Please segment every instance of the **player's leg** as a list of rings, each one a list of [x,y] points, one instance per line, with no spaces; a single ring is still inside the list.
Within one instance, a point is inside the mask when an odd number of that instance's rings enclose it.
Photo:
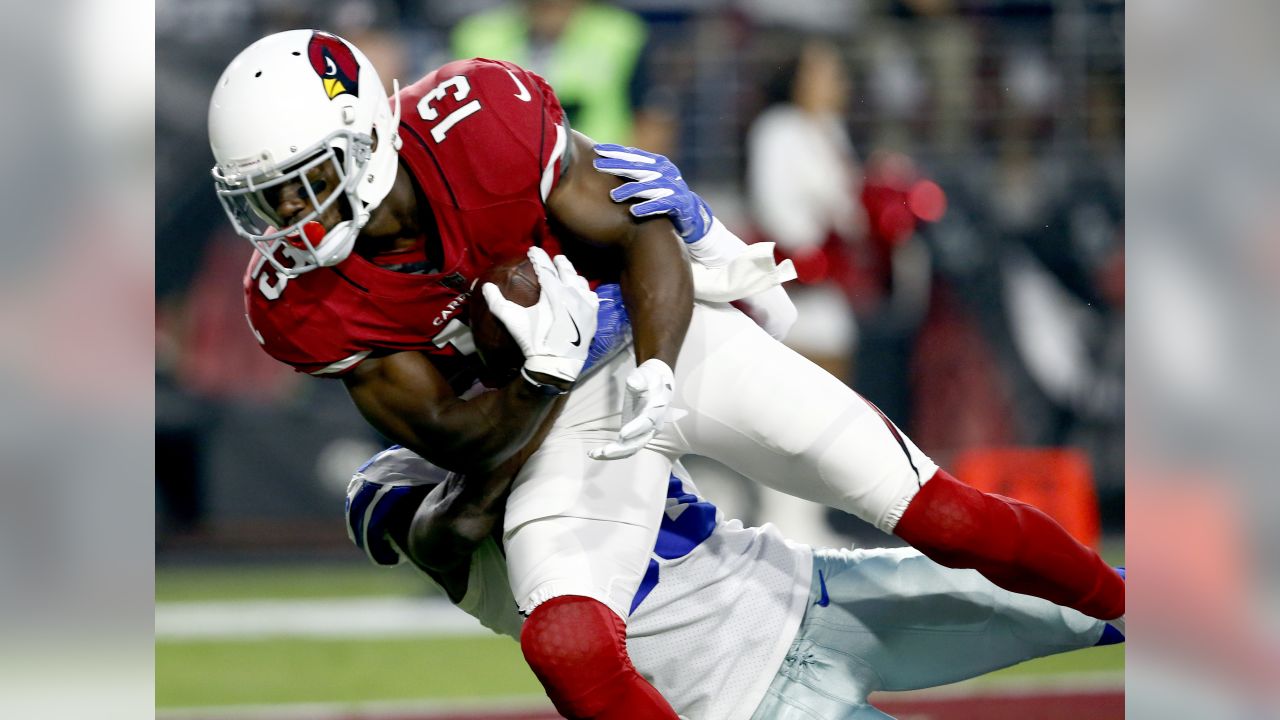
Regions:
[[[697,306],[677,371],[677,406],[690,411],[668,435],[674,448],[708,455],[773,488],[855,514],[887,532],[893,532],[937,561],[952,567],[973,568],[1007,589],[1035,595],[1099,618],[1110,619],[1123,615],[1124,587],[1119,577],[1091,550],[1078,543],[1052,519],[1030,506],[964,486],[942,471],[870,403],[807,360],[773,340],[738,312],[722,306]]]
[[[815,600],[807,613],[800,633],[819,646],[851,655],[874,669],[878,681],[873,690],[910,690],[952,683],[1038,657],[1090,647],[1103,640],[1106,623],[1044,600],[1004,590],[974,571],[945,568],[911,548],[855,550],[824,550],[814,553]]]
[[[1102,561],[1098,554],[1074,539],[1058,523],[1037,508],[1003,496],[985,493],[961,483],[941,469],[911,498],[893,532],[940,564],[952,568],[972,568],[1006,590],[1034,595],[1080,611],[1092,617],[1113,620],[1124,616],[1125,589],[1123,579]]]
[[[625,644],[625,619],[648,564],[663,509],[672,459],[649,449],[621,461],[594,461],[587,452],[614,439],[621,402],[613,376],[626,373],[635,363],[625,356],[610,363],[576,389],[548,439],[520,471],[508,501],[504,529],[509,578],[516,602],[527,617],[521,636],[523,654],[561,714],[571,718],[629,719],[634,718],[677,718],[667,702],[633,669]]]
[[[633,596],[640,577],[621,572],[625,558],[618,558],[613,551],[648,537],[642,528],[605,521],[573,518],[546,518],[517,527],[509,542],[508,562],[524,562],[535,548],[550,553],[539,558],[546,582],[533,593],[519,594],[521,607],[532,606],[519,637],[524,656],[559,712],[566,717],[614,719],[677,717],[664,698],[634,669],[626,649],[626,622],[613,605],[628,591]],[[547,572],[546,564],[561,566],[558,571]]]
[[[1043,600],[1005,591],[973,571],[943,568],[911,548],[859,550],[819,550],[815,552],[809,606],[791,647],[754,719],[843,720],[889,717],[868,704],[867,697],[876,690],[912,690],[960,681],[1029,659],[1099,644],[1106,637],[1103,622]]]

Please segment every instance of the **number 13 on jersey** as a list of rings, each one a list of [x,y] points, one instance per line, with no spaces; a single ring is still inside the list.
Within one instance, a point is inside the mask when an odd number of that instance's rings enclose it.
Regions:
[[[466,77],[460,75],[445,80],[423,96],[416,107],[420,115],[425,121],[435,121],[440,114],[430,103],[442,100],[451,88],[453,88],[453,99],[460,102],[466,99],[470,93],[470,84]],[[471,100],[450,113],[431,129],[431,135],[438,144],[444,140],[449,129],[462,120],[482,109],[480,100]]]
[[[454,101],[461,102],[467,99],[471,91],[470,83],[466,76],[460,75],[446,79],[423,96],[417,104],[417,110],[424,121],[436,121],[440,113],[432,104],[442,100],[451,92]],[[443,142],[449,130],[459,122],[482,109],[479,99],[474,99],[460,106],[445,116],[431,130],[432,137],[438,143]],[[531,95],[524,85],[510,70],[506,71],[518,89],[514,96],[525,103],[531,101]]]

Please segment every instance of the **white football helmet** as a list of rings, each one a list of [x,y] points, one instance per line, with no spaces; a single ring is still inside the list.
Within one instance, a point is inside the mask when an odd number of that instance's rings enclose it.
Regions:
[[[394,111],[376,70],[362,52],[342,38],[321,31],[293,30],[267,36],[242,51],[221,75],[211,99],[208,119],[210,143],[216,164],[212,170],[216,192],[238,234],[248,239],[278,271],[290,278],[318,267],[335,265],[347,258],[362,227],[393,186],[398,168],[400,106],[397,89]],[[311,202],[311,209],[285,226],[264,191],[298,180]],[[333,163],[340,185],[321,203],[305,174],[325,163]],[[347,199],[351,217],[324,231],[317,218],[342,197]]]

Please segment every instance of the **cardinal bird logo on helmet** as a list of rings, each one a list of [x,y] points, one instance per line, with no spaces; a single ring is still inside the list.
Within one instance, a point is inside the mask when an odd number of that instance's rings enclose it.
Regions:
[[[331,34],[317,31],[313,33],[308,45],[308,58],[313,69],[322,79],[325,91],[331,100],[342,94],[348,94],[358,97],[359,64],[352,50],[339,38]]]

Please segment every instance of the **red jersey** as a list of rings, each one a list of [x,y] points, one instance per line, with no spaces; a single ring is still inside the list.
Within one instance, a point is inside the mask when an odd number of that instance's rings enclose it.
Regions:
[[[433,214],[442,252],[441,271],[429,274],[407,274],[383,268],[354,253],[336,266],[314,269],[295,278],[282,277],[255,251],[244,278],[247,318],[257,340],[270,355],[302,372],[331,377],[345,373],[370,356],[414,349],[440,357],[445,365],[475,351],[464,311],[475,278],[494,263],[524,254],[533,243],[554,249],[543,203],[558,177],[568,139],[562,108],[549,86],[538,76],[509,63],[475,58],[448,63],[401,91],[401,171],[408,169],[427,204],[418,211]]]

